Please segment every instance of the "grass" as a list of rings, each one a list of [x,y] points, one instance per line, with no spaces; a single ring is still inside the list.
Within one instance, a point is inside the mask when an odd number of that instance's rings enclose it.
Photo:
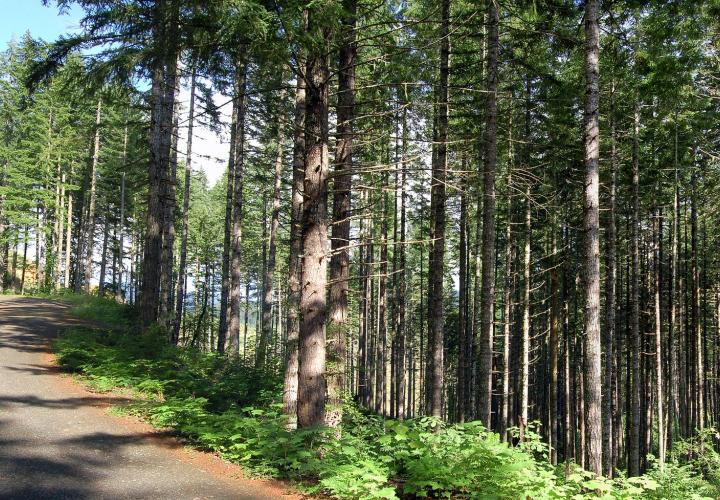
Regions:
[[[96,391],[129,388],[139,396],[135,403],[114,411],[139,415],[157,427],[170,428],[198,448],[213,451],[259,475],[294,480],[306,493],[318,493],[342,499],[386,499],[428,497],[493,499],[590,498],[720,498],[717,483],[705,480],[720,471],[720,456],[706,443],[684,451],[684,456],[696,457],[693,462],[681,461],[682,455],[673,456],[663,470],[654,465],[644,477],[612,480],[596,477],[571,464],[555,468],[547,460],[548,449],[531,431],[525,445],[512,447],[475,422],[455,426],[427,417],[401,422],[370,414],[351,403],[346,404],[341,436],[331,429],[288,430],[286,417],[282,413],[282,378],[276,373],[260,371],[238,359],[229,359],[189,348],[169,346],[164,332],[155,327],[142,332],[133,326],[133,310],[110,300],[93,297],[62,296],[73,303],[75,315],[114,327],[96,329],[76,327],[68,330],[53,344],[61,367],[78,375]]]

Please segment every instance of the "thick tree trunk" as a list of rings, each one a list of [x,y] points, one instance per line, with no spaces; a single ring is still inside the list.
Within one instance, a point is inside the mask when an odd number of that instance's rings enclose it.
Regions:
[[[600,297],[599,223],[599,62],[600,43],[599,38],[599,0],[586,0],[585,10],[586,64],[586,95],[584,121],[585,129],[585,167],[586,167],[584,220],[585,240],[585,324],[584,381],[586,440],[588,462],[587,469],[597,474],[602,474],[601,373]]]
[[[492,0],[489,4],[488,21],[487,93],[485,139],[485,153],[483,175],[483,223],[482,246],[482,281],[480,311],[480,323],[478,365],[478,419],[489,429],[491,425],[492,393],[492,373],[494,325],[495,273],[495,207],[496,203],[495,186],[495,175],[497,163],[497,128],[498,56],[499,51],[498,30],[499,15],[496,2]]]
[[[442,20],[441,31],[439,84],[436,100],[435,135],[432,171],[431,204],[430,212],[431,220],[431,249],[429,265],[428,292],[428,361],[429,373],[428,382],[429,386],[426,391],[428,405],[427,412],[434,417],[443,417],[444,365],[444,309],[443,305],[444,291],[445,219],[447,162],[448,120],[449,107],[448,102],[449,56],[450,49],[449,37],[450,0],[443,0],[441,4]]]
[[[328,249],[327,240],[327,183],[329,166],[328,151],[328,109],[329,71],[326,53],[323,49],[316,49],[308,58],[306,71],[307,97],[305,124],[305,169],[302,217],[302,263],[300,309],[297,425],[302,428],[320,425],[325,422],[325,407],[326,387],[325,374],[327,302],[326,297]],[[308,31],[312,33],[319,30],[311,10],[308,20]],[[326,46],[329,41],[329,32],[322,30]]]
[[[153,61],[151,90],[150,159],[148,182],[148,200],[146,217],[144,255],[142,261],[142,286],[140,296],[140,317],[143,324],[148,325],[157,321],[159,312],[160,292],[160,272],[162,245],[161,229],[164,211],[163,201],[161,197],[162,179],[169,174],[174,105],[176,84],[179,5],[173,0],[157,0],[155,8],[155,24],[153,30],[153,44],[156,50],[155,60]]]
[[[172,340],[173,302],[173,275],[175,228],[175,216],[177,201],[176,191],[177,181],[179,122],[179,114],[176,109],[178,100],[179,86],[177,81],[174,90],[172,127],[169,168],[162,178],[161,192],[163,211],[161,230],[161,240],[160,299],[160,322],[169,334],[168,339]]]

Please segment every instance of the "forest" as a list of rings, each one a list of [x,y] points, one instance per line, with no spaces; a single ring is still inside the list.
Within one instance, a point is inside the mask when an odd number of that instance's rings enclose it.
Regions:
[[[342,498],[720,498],[720,278],[720,163],[720,3],[716,0],[113,0],[44,0],[56,12],[81,7],[80,28],[53,41],[26,35],[11,39],[0,54],[0,293],[58,297],[79,303],[98,322],[123,325],[106,331],[72,330],[55,345],[61,364],[105,387],[132,386],[150,398],[132,411],[262,475],[290,479],[307,493]],[[197,152],[206,136],[214,136],[222,147]]]

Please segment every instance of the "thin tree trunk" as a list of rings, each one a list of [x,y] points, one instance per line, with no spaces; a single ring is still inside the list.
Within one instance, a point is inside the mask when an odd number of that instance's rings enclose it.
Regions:
[[[668,410],[669,431],[668,436],[668,448],[672,449],[673,430],[677,421],[679,409],[678,402],[679,389],[674,382],[678,379],[678,363],[680,326],[678,321],[677,306],[680,299],[678,281],[679,253],[679,233],[680,229],[678,163],[678,147],[677,116],[675,122],[674,153],[673,217],[672,224],[671,274],[669,299],[670,305],[670,319],[668,327],[668,341],[670,361],[669,366],[669,380],[674,381],[670,385],[670,402]]]
[[[655,317],[655,357],[656,379],[656,398],[657,414],[658,436],[658,460],[661,468],[663,470],[666,456],[665,420],[664,409],[663,374],[662,333],[661,301],[662,289],[662,257],[661,248],[663,219],[662,218],[662,209],[658,209],[658,212],[655,223],[657,228],[654,235],[654,253],[653,258],[655,266],[655,286],[654,295]]]
[[[24,229],[23,244],[23,252],[21,272],[20,287],[20,294],[24,296],[25,286],[25,281],[27,265],[27,257],[28,245],[29,227],[26,225]]]
[[[274,164],[274,186],[268,248],[268,259],[265,271],[264,287],[262,331],[259,348],[256,358],[258,367],[263,369],[267,356],[268,342],[272,335],[272,314],[273,292],[273,282],[276,264],[277,233],[279,225],[283,156],[283,144],[285,140],[285,120],[282,109],[278,109],[277,122],[277,149]],[[279,100],[281,104],[285,102],[285,90],[280,93]]]
[[[121,302],[125,302],[126,298],[123,286],[124,264],[124,235],[125,213],[125,194],[126,174],[124,170],[121,175],[120,198],[120,215],[118,223],[118,251],[117,255],[118,263],[118,269],[117,286],[115,292],[117,301]],[[126,168],[126,148],[124,148],[123,161],[123,167]],[[125,141],[125,146],[127,143],[127,125],[126,128]]]
[[[631,299],[632,306],[631,319],[630,357],[631,361],[631,396],[628,444],[628,475],[633,476],[640,475],[640,355],[640,330],[639,249],[640,232],[639,221],[640,216],[639,197],[639,153],[638,149],[640,116],[639,106],[636,102],[634,117],[633,151],[632,170],[632,195],[633,201],[631,246],[632,250]]]
[[[185,162],[184,179],[182,224],[177,288],[176,293],[175,318],[173,324],[173,330],[171,339],[174,344],[178,343],[182,322],[185,300],[185,285],[187,278],[187,247],[189,228],[189,209],[192,171],[192,157],[193,135],[195,100],[196,78],[197,69],[194,63],[191,74],[190,91],[190,96],[188,114],[188,125]]]
[[[488,430],[491,426],[492,392],[492,373],[494,325],[493,310],[495,295],[495,176],[497,162],[497,128],[498,56],[499,50],[498,31],[499,15],[496,2],[492,0],[489,4],[488,21],[487,93],[485,136],[485,153],[483,175],[483,222],[482,245],[482,277],[480,321],[481,323],[478,362],[478,418]]]
[[[89,294],[92,274],[94,247],[95,225],[95,211],[97,192],[97,172],[99,163],[100,145],[101,137],[100,132],[102,100],[98,100],[96,112],[93,155],[91,164],[90,179],[90,188],[88,212],[87,223],[87,234],[85,240],[85,246],[84,287],[85,292]]]
[[[66,189],[66,175],[63,171],[59,179],[59,207],[55,215],[56,219],[56,229],[54,237],[56,245],[56,249],[54,257],[55,265],[54,270],[54,274],[52,282],[53,289],[57,290],[59,284],[63,260],[62,258],[63,252],[64,230],[65,195]]]
[[[107,215],[106,215],[103,233],[103,240],[101,254],[101,260],[99,280],[98,293],[100,296],[104,296],[105,292],[105,285],[107,266],[107,249],[110,229],[108,225]]]
[[[348,303],[350,260],[350,220],[353,160],[353,128],[355,97],[355,71],[357,51],[355,26],[356,22],[356,0],[343,0],[344,17],[342,21],[343,39],[339,54],[338,68],[337,136],[333,198],[333,221],[331,243],[329,310],[327,382],[328,386],[328,399],[326,423],[331,426],[338,426],[342,419],[342,393],[344,385],[345,364],[348,330]]]
[[[694,370],[694,384],[695,422],[697,430],[703,430],[705,421],[704,388],[705,371],[703,361],[703,351],[702,332],[699,319],[700,303],[700,278],[698,258],[697,201],[697,178],[696,167],[694,164],[691,176],[691,195],[690,212],[691,234],[691,276],[692,282],[691,301],[691,329],[693,337]]]
[[[616,281],[617,277],[616,262],[617,251],[616,220],[616,196],[617,162],[615,112],[615,88],[613,80],[611,95],[610,125],[611,133],[611,151],[610,155],[611,169],[611,179],[609,189],[608,221],[606,247],[606,267],[605,296],[606,321],[604,334],[605,360],[605,370],[603,408],[603,472],[605,476],[612,477],[613,471],[613,418],[612,405],[613,383],[615,370],[614,363],[614,346],[616,314]]]
[[[459,260],[459,309],[458,313],[459,331],[457,379],[456,401],[457,421],[462,423],[466,421],[469,409],[467,403],[470,398],[469,376],[470,350],[471,343],[470,332],[468,325],[468,313],[467,256],[468,245],[467,236],[468,229],[467,198],[468,183],[465,176],[466,164],[464,156],[462,162],[463,177],[460,186],[460,211]]]
[[[520,410],[518,416],[519,440],[523,443],[525,436],[525,429],[528,423],[529,405],[530,354],[531,328],[530,305],[532,284],[531,279],[531,209],[530,188],[528,187],[526,192],[525,223],[525,240],[523,256],[523,278],[524,282],[523,297],[523,317],[521,345],[519,394]]]
[[[71,255],[72,239],[72,232],[73,224],[72,226],[73,203],[73,191],[69,191],[68,193],[66,231],[65,239],[64,274],[63,285],[66,290],[70,287]],[[72,181],[73,171],[71,167],[71,170],[69,180]]]
[[[287,339],[287,360],[284,377],[283,400],[284,413],[288,416],[288,425],[292,430],[297,424],[298,348],[299,332],[299,313],[301,264],[300,257],[302,251],[301,238],[301,222],[303,198],[305,141],[304,129],[305,113],[305,70],[301,62],[298,72],[295,97],[295,109],[293,139],[293,168],[291,200],[290,241],[288,273]]]
[[[395,337],[397,341],[397,388],[396,392],[397,402],[397,418],[401,420],[410,416],[412,409],[411,403],[406,405],[407,381],[406,359],[408,354],[412,355],[412,347],[406,348],[406,299],[407,291],[406,252],[405,245],[407,228],[406,223],[407,192],[406,187],[406,166],[408,141],[407,110],[403,105],[402,116],[402,154],[399,165],[396,165],[396,178],[399,170],[400,182],[397,188],[400,192],[398,197],[396,191],[396,196],[400,201],[400,226],[397,237],[397,244],[393,254],[397,256],[397,276],[395,306],[396,310]]]
[[[240,311],[242,299],[241,288],[242,229],[244,199],[243,195],[244,183],[245,153],[244,145],[245,139],[246,92],[247,80],[247,62],[245,53],[243,48],[236,63],[236,74],[234,94],[237,105],[237,117],[234,148],[232,148],[234,156],[232,226],[230,252],[230,269],[229,312],[227,336],[229,354],[234,356],[239,354],[240,332]]]

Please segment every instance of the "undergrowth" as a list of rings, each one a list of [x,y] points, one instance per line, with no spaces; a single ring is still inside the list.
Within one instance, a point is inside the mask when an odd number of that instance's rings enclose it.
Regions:
[[[240,463],[256,474],[295,480],[307,494],[320,493],[342,499],[451,498],[495,499],[582,499],[587,498],[630,499],[639,498],[672,499],[720,498],[720,457],[708,443],[713,442],[709,435],[700,442],[682,442],[662,469],[653,461],[644,477],[609,479],[596,477],[573,465],[551,466],[547,458],[547,448],[532,431],[526,434],[529,439],[521,446],[510,446],[476,422],[450,425],[428,416],[400,422],[369,414],[350,402],[346,403],[341,435],[330,429],[287,430],[287,420],[282,413],[282,381],[279,376],[262,372],[241,361],[167,344],[165,335],[157,328],[138,333],[130,329],[94,329],[75,327],[66,332],[54,345],[61,367],[80,374],[96,389],[130,388],[140,396],[136,402],[121,411],[139,415],[158,427],[171,428],[199,448],[214,451],[230,461]],[[77,303],[75,311],[84,317],[115,325],[131,325],[131,311],[111,301],[95,298]]]

